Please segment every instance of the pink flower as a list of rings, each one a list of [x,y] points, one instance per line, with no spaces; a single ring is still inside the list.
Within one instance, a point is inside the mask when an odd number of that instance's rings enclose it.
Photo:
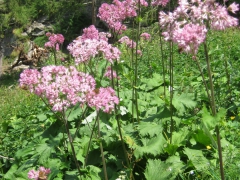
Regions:
[[[94,89],[96,84],[94,78],[87,74],[77,71],[75,67],[71,66],[67,68],[63,66],[46,66],[42,68],[41,73],[36,70],[31,71],[27,69],[22,72],[20,76],[20,86],[24,86],[29,87],[30,91],[43,98],[47,99],[50,106],[52,106],[52,110],[55,111],[61,112],[65,110],[69,107],[73,106],[79,103],[82,105],[86,103],[86,94]],[[28,76],[32,74],[34,76]]]
[[[108,37],[111,35],[108,33],[102,33],[104,32],[99,33],[97,29],[93,26],[88,27],[90,28],[85,28],[82,36],[80,36],[76,39],[67,47],[70,52],[75,59],[76,66],[77,65],[81,63],[87,62],[92,58],[100,54],[107,60],[111,63],[115,60],[119,60],[121,52],[118,48],[114,47],[110,44],[108,42]]]
[[[228,8],[229,11],[235,14],[236,14],[237,11],[239,11],[239,4],[236,4],[234,1]]]
[[[139,36],[141,37],[145,40],[150,40],[151,37],[150,34],[146,33],[143,33]]]
[[[61,34],[52,34],[49,32],[47,33],[46,34],[47,38],[48,36],[49,41],[45,43],[45,47],[53,48],[57,50],[58,52],[59,50],[59,45],[62,44],[63,44],[64,40],[64,36]]]
[[[31,179],[39,180],[39,179],[43,180],[47,180],[47,175],[51,173],[51,170],[49,169],[44,168],[46,167],[39,167],[38,171],[32,170],[31,169],[28,173],[28,178]]]
[[[137,4],[139,1],[137,0],[123,0],[125,1],[114,0],[112,4],[103,3],[99,9],[98,17],[103,21],[104,21],[108,24],[109,28],[115,31],[116,33],[120,34],[123,32],[122,31],[126,30],[126,26],[121,23],[127,18],[133,17],[137,16],[136,10],[138,5]],[[147,6],[147,2],[144,0],[140,0],[140,3],[142,5]]]
[[[170,0],[156,0],[152,1],[151,5],[153,6],[157,6],[161,5],[161,6],[165,7],[169,1]]]
[[[83,29],[83,33],[84,32],[82,36],[82,39],[83,41],[87,39],[99,39],[99,35],[98,30],[94,27],[96,26],[92,25],[87,28]]]
[[[237,26],[238,24],[238,19],[233,17],[229,15],[226,7],[221,5],[217,3],[213,0],[207,0],[203,1],[199,0],[179,0],[179,5],[174,11],[167,14],[162,11],[159,14],[159,23],[161,28],[163,32],[162,34],[165,38],[165,40],[173,40],[173,35],[181,31],[182,27],[187,24],[194,24],[200,26],[204,26],[210,29],[219,30],[223,30],[230,27]],[[238,5],[233,3],[229,8],[229,10],[235,13],[238,9]],[[190,48],[196,52],[196,46],[198,46],[198,42],[194,47]],[[187,47],[189,50],[189,46],[184,46],[185,51],[191,51],[186,49]],[[175,41],[176,43],[176,38]]]
[[[191,54],[196,55],[198,50],[199,45],[205,41],[207,30],[205,27],[206,26],[201,26],[193,24],[185,24],[183,28],[179,28],[175,31],[173,33],[173,42],[175,42],[178,44],[179,48],[186,52]]]
[[[125,44],[130,48],[135,48],[136,46],[136,42],[135,42],[128,37],[129,36],[123,36],[123,37],[119,39],[119,42],[123,44]]]
[[[142,56],[142,51],[141,50],[137,50],[137,54],[140,56]]]
[[[105,74],[103,75],[106,77],[110,79],[112,79],[112,76],[114,78],[118,78],[119,80],[119,77],[117,77],[116,71],[112,70],[111,66],[110,66],[106,68],[108,69],[107,70]]]
[[[102,88],[96,89],[88,93],[87,97],[88,105],[91,107],[95,107],[98,112],[101,108],[104,112],[108,113],[110,113],[113,111],[114,107],[114,105],[119,103],[119,100],[115,93],[115,91],[110,87],[106,87],[108,88]]]

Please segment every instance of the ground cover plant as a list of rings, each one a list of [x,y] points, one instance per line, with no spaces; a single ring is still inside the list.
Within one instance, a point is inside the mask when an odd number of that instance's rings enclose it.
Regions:
[[[48,41],[44,44],[51,54],[48,61],[39,69],[26,69],[19,76],[19,81],[9,88],[8,81],[2,81],[0,93],[4,94],[12,88],[18,89],[20,97],[18,101],[20,106],[11,114],[9,109],[14,107],[11,103],[9,107],[1,106],[4,110],[1,116],[1,130],[2,130],[0,151],[1,179],[32,179],[41,180],[52,179],[56,180],[64,179],[68,180],[79,179],[145,179],[149,180],[186,179],[238,179],[240,161],[239,140],[240,91],[239,72],[240,32],[237,19],[228,14],[238,12],[238,7],[237,3],[232,3],[227,7],[216,2],[195,0],[189,1],[179,1],[171,11],[167,10],[168,1],[154,1],[150,3],[143,0],[135,1],[129,0],[121,1],[115,0],[111,4],[103,3],[98,12],[98,17],[108,24],[109,32],[99,32],[94,25],[85,28],[82,35],[73,40],[67,48],[72,58],[59,57],[61,47],[65,40],[63,34],[46,33]],[[146,27],[142,26],[149,17],[158,14],[158,22],[153,22]],[[132,27],[126,27],[125,21],[132,22]]]

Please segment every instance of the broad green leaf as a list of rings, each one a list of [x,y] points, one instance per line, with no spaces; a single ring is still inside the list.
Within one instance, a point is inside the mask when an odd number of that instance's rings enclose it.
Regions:
[[[4,176],[5,179],[7,180],[11,180],[16,179],[15,175],[14,174],[17,170],[18,169],[18,165],[17,164],[13,164],[11,167]]]
[[[77,180],[79,179],[78,176],[78,171],[74,170],[76,171],[66,171],[64,180],[74,180],[72,179]]]
[[[185,147],[183,153],[187,155],[189,160],[197,170],[201,171],[205,169],[207,169],[210,164],[208,160],[204,157],[202,152],[203,151],[199,150],[192,149],[186,148]]]
[[[153,76],[153,78],[147,79],[149,78],[145,78],[140,81],[143,82],[145,85],[146,83],[145,89],[143,90],[147,91],[151,91],[159,87],[163,84],[162,77],[162,76],[156,73],[154,73]]]
[[[154,136],[154,135],[158,135],[158,134],[162,133],[162,125],[157,124],[153,122],[154,123],[148,122],[140,122],[140,124],[138,126],[139,133],[141,136],[145,136],[149,135],[150,137],[150,138]]]
[[[202,121],[208,130],[210,131],[215,128],[218,123],[219,123],[221,119],[225,117],[226,113],[226,110],[222,108],[219,111],[216,115],[217,116],[212,116],[205,106],[204,106],[202,110]]]
[[[215,119],[210,113],[207,109],[206,106],[203,106],[202,113],[202,121],[205,125],[206,127],[209,131],[215,128],[217,124],[217,121]]]
[[[209,136],[206,135],[203,131],[203,130],[198,129],[193,135],[194,139],[198,142],[206,146],[211,144],[211,140]]]
[[[82,112],[82,110],[79,105],[76,105],[76,106],[70,109],[66,112],[66,114],[67,116],[70,112],[70,114],[67,119],[69,120],[67,121],[72,121],[76,119],[81,116]]]
[[[155,160],[149,159],[147,163],[146,169],[144,173],[146,180],[169,180],[170,175],[172,172],[172,171],[171,167],[166,164],[160,160]]]
[[[186,108],[193,108],[195,107],[197,103],[194,101],[193,100],[193,96],[192,94],[188,94],[184,93],[180,95],[178,93],[174,93],[173,99],[172,103],[173,105],[176,109],[179,114],[182,115],[186,112]]]
[[[177,156],[170,156],[166,161],[156,160],[149,159],[147,165],[145,172],[146,173],[144,173],[147,180],[175,180],[177,175],[185,170],[185,166],[183,162],[179,159],[181,158]]]
[[[167,146],[163,149],[170,155],[174,155],[176,152],[179,146],[174,144],[167,144]]]
[[[164,136],[163,138],[162,134],[159,134],[159,135],[150,139],[144,138],[145,139],[141,139],[143,145],[136,145],[134,146],[135,150],[134,149],[134,154],[137,159],[142,157],[145,154],[149,154],[155,156],[160,155],[163,151],[163,147],[165,143],[166,142]]]
[[[184,165],[183,161],[181,161],[179,156],[170,156],[166,161],[167,164],[171,164],[171,168],[172,168],[174,172],[180,173],[184,171],[185,163]]]
[[[187,136],[189,135],[189,130],[187,128],[183,128],[178,132],[173,132],[172,139],[172,144],[174,144],[180,146],[185,145],[187,140]]]

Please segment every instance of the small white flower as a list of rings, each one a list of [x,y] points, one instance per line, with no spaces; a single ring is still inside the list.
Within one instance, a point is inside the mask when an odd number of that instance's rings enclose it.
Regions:
[[[93,113],[88,116],[88,117],[83,120],[82,124],[86,124],[92,122],[94,118],[95,119],[97,115],[97,113],[95,110]]]
[[[192,171],[191,169],[190,174],[193,175],[194,173],[193,169]]]
[[[127,111],[126,107],[122,106],[120,106],[121,115],[123,115],[127,114],[128,110]]]
[[[169,92],[174,90],[176,89],[170,86],[169,87]]]

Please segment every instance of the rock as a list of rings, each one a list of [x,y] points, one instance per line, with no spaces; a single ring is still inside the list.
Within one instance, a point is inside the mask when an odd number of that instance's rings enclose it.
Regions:
[[[41,36],[45,35],[46,31],[45,30],[49,29],[53,30],[53,27],[50,25],[46,25],[40,22],[44,22],[46,20],[41,20],[38,22],[34,21],[27,29],[26,33],[32,36]]]
[[[45,35],[45,31],[43,30],[44,31],[34,30],[36,31],[32,32],[32,36],[40,36]]]
[[[31,67],[28,65],[20,65],[14,68],[14,70],[18,71],[22,71],[26,69],[29,69]]]
[[[24,32],[20,35],[23,37],[27,37],[29,35],[25,32]]]

